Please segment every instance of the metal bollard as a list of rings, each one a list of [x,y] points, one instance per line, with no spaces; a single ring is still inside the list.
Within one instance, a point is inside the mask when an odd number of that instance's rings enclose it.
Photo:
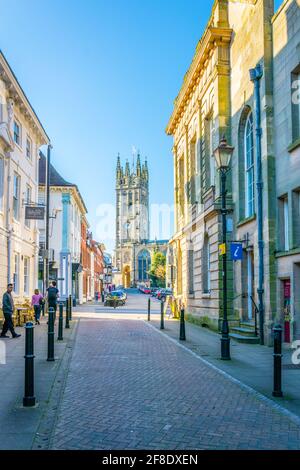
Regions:
[[[54,357],[54,308],[50,306],[48,313],[48,354],[47,361],[51,362],[55,360]]]
[[[70,328],[69,319],[69,305],[68,298],[66,298],[66,317],[65,328],[68,329]]]
[[[32,322],[27,322],[25,328],[26,333],[25,342],[25,391],[23,399],[23,407],[30,407],[35,406],[36,401],[34,394],[34,333],[34,326]]]
[[[45,314],[45,300],[42,304],[42,315],[44,318]]]
[[[104,303],[105,299],[104,296],[104,291],[102,291],[101,296],[102,303]]]
[[[150,302],[151,302],[149,297],[148,300],[148,321],[150,321]]]
[[[72,318],[72,297],[73,296],[69,295],[69,319],[71,322]]]
[[[164,328],[164,303],[165,302],[161,301],[161,318],[160,329],[163,330]]]
[[[186,340],[185,327],[185,312],[183,308],[182,307],[180,314],[180,338],[178,338],[182,341],[184,341]]]
[[[282,388],[282,327],[278,324],[273,328],[274,334],[274,352],[273,356],[274,358],[274,388],[272,394],[275,397],[283,397]]]
[[[59,306],[59,320],[58,331],[58,335],[57,339],[58,341],[62,341],[63,339],[63,307],[64,307],[63,303],[60,303]]]

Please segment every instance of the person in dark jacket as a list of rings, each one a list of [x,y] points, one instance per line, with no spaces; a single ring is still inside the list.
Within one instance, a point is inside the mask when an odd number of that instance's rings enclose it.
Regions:
[[[3,296],[3,303],[2,307],[3,313],[5,319],[0,337],[3,338],[10,338],[6,334],[8,330],[11,332],[13,338],[17,338],[21,336],[21,335],[15,332],[12,318],[14,310],[14,304],[12,296],[13,285],[12,284],[8,284],[7,289]]]
[[[54,309],[54,321],[56,317],[56,315],[57,305],[59,293],[59,291],[56,286],[57,286],[56,281],[53,281],[50,286],[47,290],[48,308],[53,307]]]

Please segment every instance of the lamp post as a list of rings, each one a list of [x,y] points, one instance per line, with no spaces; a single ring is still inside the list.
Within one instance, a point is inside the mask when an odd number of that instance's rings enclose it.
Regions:
[[[217,169],[219,170],[221,177],[221,194],[222,204],[221,208],[222,220],[222,239],[223,249],[222,260],[223,306],[223,315],[221,337],[221,360],[230,360],[230,344],[229,329],[227,313],[227,256],[226,252],[227,232],[226,218],[227,214],[226,201],[226,175],[229,169],[230,161],[234,148],[228,145],[228,144],[224,135],[214,153]]]

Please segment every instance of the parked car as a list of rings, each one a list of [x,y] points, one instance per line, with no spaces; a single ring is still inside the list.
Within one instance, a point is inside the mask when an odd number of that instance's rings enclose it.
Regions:
[[[167,297],[173,295],[173,293],[172,289],[162,289],[158,292],[157,297],[158,299],[162,301],[165,301]]]
[[[159,289],[160,288],[151,288],[151,295],[152,297],[156,297],[157,293]]]
[[[126,295],[124,292],[120,291],[111,291],[106,297],[104,304],[104,306],[110,306],[115,307],[125,305],[126,299]]]

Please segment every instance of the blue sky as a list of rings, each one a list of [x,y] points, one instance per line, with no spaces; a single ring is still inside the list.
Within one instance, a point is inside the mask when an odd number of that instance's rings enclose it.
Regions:
[[[150,170],[150,199],[153,204],[173,204],[173,191],[172,140],[164,132],[183,78],[193,56],[195,48],[209,17],[213,0],[117,0],[72,0],[12,0],[1,3],[0,46],[42,122],[53,143],[53,162],[58,171],[68,180],[78,184],[89,211],[88,216],[95,238],[105,237],[102,229],[107,222],[102,220],[97,209],[102,204],[114,204],[115,164],[118,151],[125,163],[126,156],[132,160],[132,145],[141,150],[141,156],[147,156]],[[107,248],[113,249],[113,240],[106,239]]]

